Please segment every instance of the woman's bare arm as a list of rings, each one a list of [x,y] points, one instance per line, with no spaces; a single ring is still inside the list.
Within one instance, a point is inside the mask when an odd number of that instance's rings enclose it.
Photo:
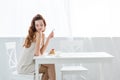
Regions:
[[[41,51],[40,49],[41,54],[43,54],[47,47],[51,38],[53,38],[54,34],[53,30],[49,35],[47,39],[46,40],[45,44],[42,46]],[[45,40],[45,35],[44,38]]]
[[[41,33],[36,32],[35,35],[36,35],[36,39],[35,50],[35,56],[37,56],[41,55],[41,53],[39,49],[40,49],[40,45],[42,40],[40,39],[42,39],[41,36],[42,38]]]

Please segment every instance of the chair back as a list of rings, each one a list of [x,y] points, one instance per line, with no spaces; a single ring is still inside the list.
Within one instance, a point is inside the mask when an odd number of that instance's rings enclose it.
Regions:
[[[6,42],[5,45],[6,48],[6,52],[9,58],[9,68],[14,69],[16,69],[17,65],[17,61],[16,52],[16,42]]]

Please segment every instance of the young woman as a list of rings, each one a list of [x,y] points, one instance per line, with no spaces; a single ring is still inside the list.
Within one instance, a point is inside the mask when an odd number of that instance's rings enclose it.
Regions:
[[[19,62],[18,63],[18,67],[17,69],[19,73],[24,74],[30,74],[35,72],[35,63],[33,59],[34,56],[40,56],[44,54],[45,49],[46,49],[48,44],[50,40],[50,39],[54,37],[54,32],[52,31],[49,35],[46,40],[46,43],[45,41],[45,37],[44,32],[46,28],[46,23],[44,18],[39,14],[38,14],[34,17],[33,17],[28,33],[27,37],[26,38],[23,46],[24,48],[22,55],[20,58]],[[53,64],[42,64],[39,70],[40,73],[43,73],[42,80],[56,80],[55,69],[55,65]]]

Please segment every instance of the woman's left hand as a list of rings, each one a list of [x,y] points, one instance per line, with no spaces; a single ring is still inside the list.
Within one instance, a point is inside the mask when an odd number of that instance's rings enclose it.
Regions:
[[[54,37],[54,32],[53,31],[49,34],[48,39],[50,39]]]

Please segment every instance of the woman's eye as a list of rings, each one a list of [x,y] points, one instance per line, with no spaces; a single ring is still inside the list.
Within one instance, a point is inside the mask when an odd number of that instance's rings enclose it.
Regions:
[[[38,25],[34,25],[37,27],[38,27]]]

